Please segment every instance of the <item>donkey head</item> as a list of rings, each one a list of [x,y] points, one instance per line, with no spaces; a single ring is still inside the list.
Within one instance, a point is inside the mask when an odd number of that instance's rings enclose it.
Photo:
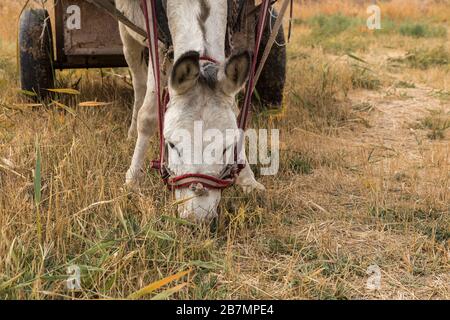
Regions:
[[[236,142],[225,138],[230,130],[236,132],[238,128],[235,111],[235,97],[246,82],[249,72],[251,60],[251,55],[247,52],[234,55],[221,65],[202,60],[197,52],[187,52],[176,61],[171,72],[169,83],[169,92],[171,97],[165,117],[164,133],[167,145],[168,155],[168,169],[173,176],[179,176],[189,174],[202,174],[218,178],[231,161],[225,157],[230,156],[229,150],[234,148]],[[194,183],[189,186],[175,191],[176,200],[180,203],[178,210],[181,217],[202,221],[208,221],[217,216],[217,211],[221,196],[221,190],[206,187],[200,183]]]

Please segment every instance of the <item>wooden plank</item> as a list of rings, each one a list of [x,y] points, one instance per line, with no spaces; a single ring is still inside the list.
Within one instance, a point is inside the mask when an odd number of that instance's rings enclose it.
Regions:
[[[61,4],[61,8],[59,12],[63,16],[62,21],[64,40],[64,55],[68,56],[75,55],[122,55],[123,51],[118,26],[118,22],[105,12],[94,5],[85,0],[60,0]],[[79,7],[81,11],[81,30],[70,30],[67,26],[67,20],[69,16],[67,9],[70,5],[75,5]],[[58,42],[58,47],[62,44]]]

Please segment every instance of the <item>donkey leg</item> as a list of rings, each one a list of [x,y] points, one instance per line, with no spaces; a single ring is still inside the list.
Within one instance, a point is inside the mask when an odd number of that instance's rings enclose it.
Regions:
[[[132,186],[139,186],[139,181],[143,174],[143,167],[145,159],[150,143],[150,139],[156,130],[157,124],[157,102],[156,85],[152,68],[148,68],[145,98],[141,108],[137,112],[136,127],[138,136],[131,164],[126,176],[126,184]],[[166,86],[167,80],[166,71],[161,74],[161,87]],[[160,57],[165,52],[165,48],[160,44]]]
[[[126,27],[122,24],[120,24],[120,32],[123,43],[124,51],[124,55],[131,72],[134,91],[134,102],[132,120],[128,133],[128,139],[130,140],[137,135],[137,120],[139,111],[143,104],[147,89],[147,74],[148,68],[145,56],[145,47],[132,37],[129,33]]]
[[[155,86],[152,70],[149,70],[147,85],[147,92],[142,106],[138,112],[137,119],[137,132],[138,136],[131,165],[126,176],[126,184],[132,186],[139,186],[139,181],[143,174],[143,165],[150,143],[150,139],[154,132],[157,124],[157,113],[156,106],[157,108]]]
[[[245,167],[240,173],[236,180],[236,184],[242,187],[244,192],[246,193],[250,193],[255,190],[259,190],[262,191],[266,190],[263,184],[259,183],[255,178],[254,174],[247,160],[246,161],[246,165]]]

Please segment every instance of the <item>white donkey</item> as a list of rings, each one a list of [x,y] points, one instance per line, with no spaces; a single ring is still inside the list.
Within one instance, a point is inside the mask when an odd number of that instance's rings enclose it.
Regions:
[[[175,63],[167,68],[160,66],[162,70],[162,86],[168,85],[170,100],[165,117],[164,126],[164,135],[168,145],[169,169],[176,176],[192,173],[199,173],[217,177],[224,169],[225,165],[209,164],[184,164],[171,166],[174,160],[181,161],[175,141],[171,141],[172,134],[180,129],[187,130],[193,138],[194,122],[201,121],[204,130],[212,129],[219,130],[225,137],[225,131],[229,129],[237,130],[236,107],[235,97],[245,84],[250,68],[251,58],[248,52],[237,54],[225,59],[225,40],[227,20],[227,0],[167,0],[167,14],[173,45]],[[143,57],[146,42],[144,38],[120,23],[120,32],[124,47],[124,54],[132,73],[135,98],[132,122],[129,132],[129,138],[137,134],[137,141],[131,165],[126,176],[126,184],[135,186],[139,183],[151,138],[157,126],[157,105],[154,76]],[[189,188],[175,190],[177,200],[187,199],[178,209],[181,218],[192,218],[198,221],[207,221],[217,216],[217,210],[221,197],[221,191],[213,189],[205,190],[200,194]],[[116,6],[129,19],[139,27],[145,30],[145,22],[139,0],[116,0]],[[256,180],[248,164],[241,172],[236,182],[247,192],[257,189],[265,190]],[[200,61],[199,56],[208,56],[214,58],[218,64]],[[161,57],[166,48],[160,42]],[[224,146],[225,149],[232,146]]]

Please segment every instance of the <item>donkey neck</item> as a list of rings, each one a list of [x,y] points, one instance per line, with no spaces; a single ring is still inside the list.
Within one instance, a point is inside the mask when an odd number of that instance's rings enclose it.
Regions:
[[[167,0],[167,15],[174,48],[174,55],[175,61],[183,54],[188,51],[197,51],[202,55],[211,57],[220,62],[225,61],[225,39],[227,19],[227,1],[209,0]]]

